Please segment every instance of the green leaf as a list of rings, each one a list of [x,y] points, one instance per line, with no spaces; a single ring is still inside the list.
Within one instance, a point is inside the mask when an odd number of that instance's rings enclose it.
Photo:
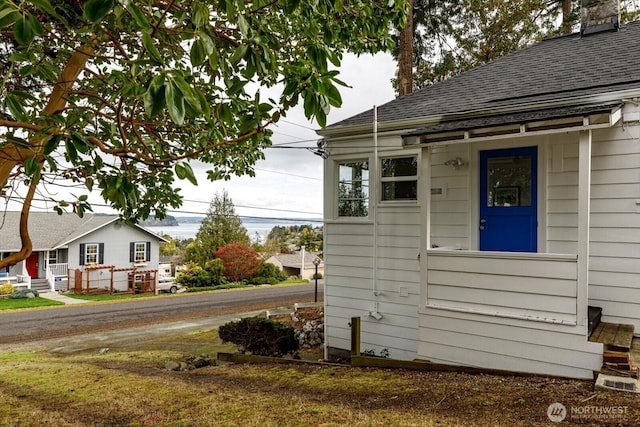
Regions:
[[[183,97],[182,93],[173,81],[167,81],[165,85],[166,101],[169,114],[173,122],[178,125],[182,125],[184,121],[185,113],[184,97]]]
[[[143,13],[141,9],[136,6],[134,2],[129,2],[126,7],[130,14],[133,18],[137,29],[142,30],[149,28],[150,22],[147,16]]]
[[[34,155],[33,157],[29,157],[25,159],[24,164],[24,169],[25,173],[29,176],[34,176],[40,169],[40,165],[36,157]]]
[[[78,158],[78,154],[76,149],[74,145],[71,141],[71,139],[67,139],[65,142],[66,153],[70,161],[75,164],[77,162]]]
[[[176,175],[180,180],[186,179],[194,185],[197,185],[197,181],[194,173],[189,163],[184,162],[182,163],[176,163],[175,168]]]
[[[209,14],[210,16],[209,10],[206,6],[199,1],[196,1],[193,6],[192,13],[192,21],[195,27],[199,28],[205,25],[209,22]]]
[[[201,113],[201,107],[200,100],[196,94],[194,89],[183,79],[180,77],[174,77],[173,82],[175,83],[175,87],[181,92],[183,97],[188,103],[197,113]]]
[[[89,144],[88,142],[83,135],[81,135],[75,132],[74,131],[71,135],[71,140],[73,145],[76,150],[84,154],[87,154],[89,150]]]
[[[235,66],[239,63],[246,54],[248,48],[247,45],[242,45],[238,46],[229,60],[231,64]]]
[[[61,140],[61,139],[60,135],[54,135],[46,140],[44,144],[43,151],[43,155],[47,156],[53,152],[58,146]]]
[[[152,118],[158,115],[164,108],[166,104],[165,98],[164,75],[161,74],[153,78],[146,93],[143,96],[145,110],[148,116]]]
[[[152,60],[153,60],[159,64],[162,64],[164,61],[160,53],[156,47],[151,36],[149,32],[144,32],[142,36],[142,41]]]
[[[15,9],[9,6],[7,8],[0,10],[0,28],[8,27],[16,22],[22,17],[20,13]]]
[[[64,18],[55,11],[54,7],[50,4],[49,0],[30,0],[32,4],[33,4],[39,9],[45,12],[54,17],[59,21],[63,23],[68,22]]]
[[[16,97],[12,94],[8,94],[5,100],[5,104],[13,116],[17,119],[24,122],[29,120],[29,119],[23,107]]]
[[[190,50],[190,59],[192,66],[197,67],[203,64],[207,58],[203,41],[200,39],[194,40],[194,42]]]
[[[99,21],[103,18],[114,8],[115,4],[115,0],[87,0],[84,6],[84,17],[90,22],[94,23]]]
[[[16,21],[14,27],[14,37],[16,41],[20,44],[27,44],[31,42],[35,36],[34,29],[29,18],[30,15],[22,15],[21,18]]]
[[[44,35],[44,30],[41,24],[36,17],[30,14],[27,16],[30,26],[33,30],[35,34],[40,36]]]

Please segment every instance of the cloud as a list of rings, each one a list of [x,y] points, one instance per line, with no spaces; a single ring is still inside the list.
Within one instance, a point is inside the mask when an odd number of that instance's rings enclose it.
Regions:
[[[280,144],[292,147],[314,146],[319,137],[314,130],[319,127],[305,118],[302,107],[298,106],[289,112],[285,118],[274,127],[273,147],[266,150],[266,159],[256,164],[256,178],[245,177],[235,178],[225,182],[207,182],[205,177],[199,178],[199,187],[183,186],[183,193],[188,200],[210,201],[216,192],[226,190],[236,206],[238,214],[243,215],[278,218],[316,218],[322,216],[323,198],[323,160],[309,151],[301,149],[285,148],[277,148]],[[342,108],[332,109],[328,117],[328,123],[335,123],[378,105],[391,101],[395,96],[391,83],[396,71],[396,65],[390,54],[366,55],[357,56],[350,54],[345,54],[338,78],[347,83],[350,87],[340,88],[343,102]],[[186,202],[183,211],[205,212],[207,206],[203,204]],[[239,206],[253,206],[266,209],[249,209]],[[312,212],[312,214],[304,214],[292,211]],[[275,211],[267,209],[282,209],[282,211]],[[297,141],[307,141],[298,145]]]

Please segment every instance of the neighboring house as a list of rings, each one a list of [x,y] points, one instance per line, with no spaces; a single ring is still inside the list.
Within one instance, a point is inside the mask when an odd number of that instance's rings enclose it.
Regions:
[[[114,290],[125,291],[130,287],[128,277],[140,279],[140,272],[155,272],[146,276],[154,279],[159,264],[159,243],[165,240],[140,226],[129,226],[121,222],[117,216],[111,215],[87,214],[82,218],[72,213],[60,215],[54,212],[30,212],[29,217],[29,231],[32,242],[33,252],[29,258],[5,271],[5,277],[27,276],[30,280],[45,279],[49,290],[58,290],[67,289],[67,275],[71,276],[72,281],[77,277],[83,277],[82,287],[98,285],[103,289],[110,288],[113,274],[112,270],[118,270],[126,277],[116,279],[113,284]],[[4,258],[20,250],[19,222],[20,212],[2,212],[0,216],[0,256]]]
[[[584,35],[574,34],[544,41],[321,130],[328,159],[325,163],[325,300],[327,357],[350,348],[350,318],[361,316],[361,348],[377,351],[388,348],[391,358],[429,360],[433,362],[590,379],[603,363],[603,344],[589,341],[589,306],[602,308],[602,321],[634,325],[640,331],[640,54],[640,21],[616,28],[616,16],[595,26],[583,22]]]
[[[316,270],[316,265],[313,260],[318,259],[318,274],[324,274],[324,266],[321,260],[315,254],[305,251],[299,251],[291,254],[277,254],[270,257],[265,262],[273,264],[280,268],[288,276],[296,276],[305,279],[312,280]]]

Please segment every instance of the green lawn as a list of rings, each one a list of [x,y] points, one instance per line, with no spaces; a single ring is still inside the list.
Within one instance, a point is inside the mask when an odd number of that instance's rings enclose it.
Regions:
[[[43,298],[38,297],[36,298],[18,299],[0,298],[0,310],[10,310],[28,308],[51,306],[64,305],[64,303]]]

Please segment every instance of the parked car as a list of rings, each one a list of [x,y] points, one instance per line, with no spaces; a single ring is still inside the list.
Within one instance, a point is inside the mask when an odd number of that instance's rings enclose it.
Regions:
[[[160,278],[156,288],[158,292],[165,292],[176,293],[184,287],[179,284],[173,282],[173,277],[168,277],[166,278]]]

